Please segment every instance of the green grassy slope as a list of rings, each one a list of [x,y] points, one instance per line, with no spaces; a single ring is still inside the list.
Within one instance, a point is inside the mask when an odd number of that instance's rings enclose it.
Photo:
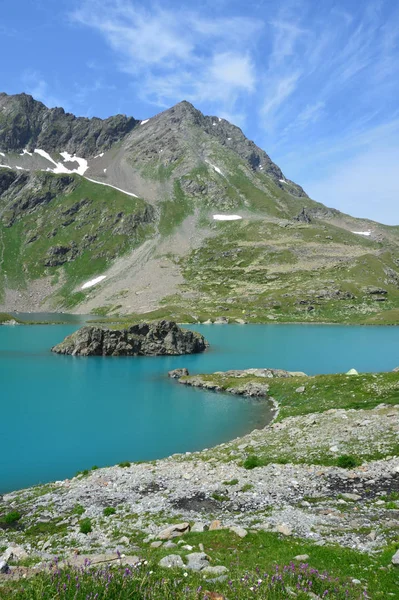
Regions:
[[[74,184],[49,202],[40,204],[33,210],[24,209],[24,198],[19,198],[19,207],[1,205],[0,238],[3,249],[0,276],[0,295],[6,286],[13,289],[24,289],[28,281],[46,276],[50,277],[53,284],[59,284],[59,288],[53,299],[54,305],[70,308],[85,298],[83,292],[74,293],[74,289],[94,275],[101,274],[115,258],[137,246],[153,232],[153,211],[143,200],[130,197],[113,189],[98,185],[75,174]],[[42,194],[45,183],[61,176],[46,174],[41,189]],[[29,188],[21,192],[30,198],[35,194]]]

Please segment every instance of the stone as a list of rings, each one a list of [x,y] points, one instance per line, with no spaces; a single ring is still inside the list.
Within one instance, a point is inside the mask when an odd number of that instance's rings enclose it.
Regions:
[[[200,522],[195,522],[191,529],[192,534],[193,533],[195,532],[200,533],[204,532],[206,527],[204,523]]]
[[[204,552],[198,552],[192,553],[187,555],[186,558],[188,562],[186,568],[190,570],[197,571],[202,571],[205,567],[209,566],[209,562],[208,557]]]
[[[228,572],[228,570],[225,566],[219,565],[221,566],[209,566],[204,568],[202,572],[204,575],[209,576],[213,576],[217,577],[223,574]]]
[[[329,448],[329,450],[330,452],[335,453],[339,452],[339,450],[338,446],[333,446]]]
[[[240,318],[237,318],[235,319],[236,323],[243,325],[247,324],[247,320],[246,322],[245,320]]]
[[[298,387],[295,391],[295,392],[300,393],[304,393],[305,391],[305,386],[302,386]]]
[[[175,322],[164,320],[152,323],[140,323],[121,330],[108,329],[104,327],[86,326],[66,337],[62,342],[51,349],[54,353],[78,356],[146,356],[169,355],[179,355],[203,352],[208,345],[203,336],[196,332],[180,328]]]
[[[0,560],[0,573],[3,574],[7,574],[9,571],[9,566],[5,560]]]
[[[184,564],[182,558],[178,555],[173,555],[173,554],[165,557],[160,560],[158,564],[162,567],[167,568],[184,568]]]
[[[248,533],[249,532],[245,529],[241,527],[236,526],[232,526],[231,528],[230,526],[230,531],[234,533],[240,537],[240,538],[244,538]]]
[[[229,323],[229,319],[227,317],[223,316],[218,316],[220,317],[216,317],[214,321],[214,324],[227,324]]]
[[[392,564],[396,566],[399,566],[399,550],[397,550],[395,554],[393,556],[391,560]]]
[[[128,537],[126,536],[124,536],[120,538],[119,543],[123,544],[124,545],[129,545],[130,543],[130,541]]]
[[[190,544],[186,544],[182,546],[182,548],[188,551],[192,551],[193,550],[193,546],[189,545]]]
[[[356,585],[362,584],[360,583],[362,582],[358,579],[354,578],[353,580],[352,578],[352,583]]]
[[[170,541],[168,541],[164,543],[164,548],[168,548],[169,549],[174,548],[178,547],[176,546],[178,545]]]
[[[176,379],[178,379],[181,377],[190,375],[189,374],[189,372],[187,368],[177,368],[179,369],[175,369],[168,372],[168,377]]]
[[[161,541],[155,541],[150,544],[151,549],[152,548],[158,548],[162,546],[163,544],[163,542]]]
[[[343,493],[341,494],[343,499],[351,501],[356,501],[361,500],[361,496],[357,494],[351,493]]]
[[[2,557],[3,560],[7,562],[12,559],[16,561],[18,561],[24,559],[28,557],[28,554],[25,549],[21,546],[11,546],[7,548]]]
[[[309,559],[309,555],[305,554],[301,555],[298,555],[294,557],[294,560],[298,561],[303,562],[307,561]]]
[[[356,369],[353,368],[349,370],[346,374],[347,375],[358,375],[358,373]]]
[[[51,542],[47,540],[43,545],[42,547],[42,551],[43,549],[44,551],[50,548],[51,546]]]
[[[204,598],[206,598],[208,600],[227,600],[225,596],[222,594],[218,592],[214,592],[205,590],[204,593]]]
[[[190,525],[187,521],[179,524],[173,525],[160,532],[157,537],[163,540],[167,540],[176,537],[181,536],[190,531]]]
[[[219,520],[215,520],[210,523],[209,528],[210,531],[215,530],[221,529],[222,528],[221,523]]]
[[[399,366],[395,368],[391,371],[395,372],[399,372]]]
[[[292,535],[292,530],[288,525],[283,523],[276,526],[276,532],[278,532],[286,536],[288,536]]]

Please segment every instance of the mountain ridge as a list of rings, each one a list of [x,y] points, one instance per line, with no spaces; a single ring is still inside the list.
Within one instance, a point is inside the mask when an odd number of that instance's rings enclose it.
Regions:
[[[123,115],[106,119],[75,117],[59,108],[49,109],[28,95],[0,95],[0,308],[6,310],[64,310],[105,314],[153,312],[177,320],[199,320],[229,312],[229,318],[264,321],[368,320],[389,314],[394,322],[399,316],[399,272],[395,257],[399,241],[399,229],[343,214],[309,198],[301,187],[287,178],[266,152],[247,139],[241,129],[217,116],[206,116],[185,100],[143,122]],[[369,287],[385,290],[378,296],[367,293]],[[222,222],[232,214],[237,216],[235,222]]]

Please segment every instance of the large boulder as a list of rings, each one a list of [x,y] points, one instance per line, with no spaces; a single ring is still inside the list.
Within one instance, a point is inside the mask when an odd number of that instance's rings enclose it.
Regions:
[[[158,322],[137,324],[122,330],[104,328],[93,326],[85,326],[66,338],[59,344],[53,347],[52,351],[59,354],[66,354],[76,356],[146,356],[169,355],[179,355],[197,353],[204,351],[208,345],[202,334],[180,328],[175,322],[163,320]]]

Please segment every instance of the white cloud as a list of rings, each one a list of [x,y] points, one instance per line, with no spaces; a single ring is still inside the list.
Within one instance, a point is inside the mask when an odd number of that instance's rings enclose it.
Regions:
[[[151,5],[145,8],[128,0],[84,0],[81,7],[71,15],[74,21],[99,32],[117,55],[119,69],[131,75],[134,81],[140,83],[138,92],[142,98],[159,106],[167,106],[184,98],[194,102],[207,101],[213,103],[217,110],[234,111],[235,104],[242,95],[252,93],[255,88],[257,75],[254,62],[251,56],[251,49],[262,27],[261,21],[247,17],[207,17],[193,10],[183,9],[178,11],[162,8],[158,5]]]
[[[55,96],[51,90],[51,87],[38,71],[31,70],[26,70],[22,75],[22,80],[25,91],[36,99],[42,102],[48,107],[52,108],[61,106],[65,109],[67,107],[65,102]]]

